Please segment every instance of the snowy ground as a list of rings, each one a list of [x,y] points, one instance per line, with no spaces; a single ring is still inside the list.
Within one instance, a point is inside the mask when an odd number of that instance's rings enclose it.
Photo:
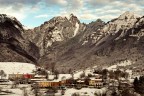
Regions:
[[[7,75],[8,78],[8,74],[14,74],[12,73],[16,74],[18,73],[21,74],[32,73],[32,71],[36,69],[35,65],[33,64],[27,63],[13,62],[0,62],[0,70],[4,70],[4,71]]]
[[[64,96],[70,96],[74,93],[79,93],[80,95],[81,96],[94,96],[94,93],[96,93],[100,94],[106,92],[106,88],[99,89],[91,88],[83,88],[79,90],[73,88],[66,90],[66,91]]]
[[[91,88],[83,88],[79,90],[72,88],[68,89],[70,88],[66,89],[65,94],[63,96],[70,96],[74,93],[77,93],[81,95],[79,96],[94,96],[94,92],[95,93],[101,94],[106,92],[106,88],[99,89]],[[8,90],[12,92],[12,94],[4,95],[0,95],[1,96],[25,96],[23,95],[24,93],[23,87],[27,88],[26,89],[26,93],[27,91],[28,96],[34,96],[33,91],[32,93],[30,85],[18,85],[18,87],[13,89],[13,87],[11,90],[10,86],[8,87],[6,88],[8,89],[4,88],[3,90]],[[60,91],[54,95],[58,96],[62,96],[59,94],[61,94],[61,91]]]
[[[12,85],[8,85],[2,86],[0,84],[0,87],[2,87],[2,91],[8,91],[13,93],[10,93],[3,95],[0,94],[0,96],[25,96],[23,95],[24,93],[24,87],[28,95],[29,96],[34,96],[33,91],[32,93],[30,85],[26,85],[25,83],[25,85],[21,84],[22,85],[17,85],[17,87],[16,88],[12,88]]]
[[[108,70],[112,70],[117,68],[117,66],[127,66],[132,64],[133,63],[129,60],[127,61],[125,61],[115,65],[113,65],[107,68]]]

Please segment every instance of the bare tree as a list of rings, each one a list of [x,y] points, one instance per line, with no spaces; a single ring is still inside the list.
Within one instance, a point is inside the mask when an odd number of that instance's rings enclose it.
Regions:
[[[68,70],[70,75],[71,73],[72,75],[72,69],[71,68]]]
[[[11,88],[17,88],[17,86],[20,82],[21,81],[17,78],[14,79],[16,80],[14,80]]]
[[[85,76],[85,72],[83,71],[84,72],[80,74],[80,78],[86,77]]]
[[[23,96],[28,96],[28,95],[27,91],[25,87],[23,87]]]
[[[2,70],[0,70],[0,75],[2,80],[4,76],[5,77],[6,77],[6,73]]]
[[[35,96],[39,96],[39,87],[36,83],[34,86],[33,84],[34,92]]]
[[[58,79],[59,74],[58,70],[56,70],[54,71],[55,79]]]
[[[54,74],[55,69],[55,65],[57,65],[53,62],[52,64],[51,62],[51,70]]]

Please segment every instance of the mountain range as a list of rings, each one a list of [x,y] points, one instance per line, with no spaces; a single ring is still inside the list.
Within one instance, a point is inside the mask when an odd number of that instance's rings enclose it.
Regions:
[[[127,11],[118,17],[106,23],[100,19],[98,19],[88,24],[82,23],[80,21],[76,16],[71,13],[69,17],[65,17],[59,16],[53,18],[41,25],[32,29],[25,29],[21,23],[14,17],[3,14],[0,15],[0,62],[29,62],[50,69],[53,65],[57,70],[61,71],[67,71],[71,69],[76,70],[88,68],[95,66],[101,67],[108,66],[124,62],[130,61],[132,63],[128,67],[143,67],[144,57],[144,16],[137,15],[132,12]]]

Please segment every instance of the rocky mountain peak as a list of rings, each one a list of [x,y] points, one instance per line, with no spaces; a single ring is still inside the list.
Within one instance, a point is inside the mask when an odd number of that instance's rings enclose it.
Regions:
[[[118,32],[120,30],[124,30],[122,31],[132,28],[134,26],[138,19],[139,18],[141,18],[137,15],[136,15],[132,12],[127,11],[127,12],[124,13],[117,18],[112,20],[106,24],[104,28],[103,27],[104,32],[109,34],[110,33],[114,34]]]
[[[6,21],[7,20],[16,20],[16,18],[11,16],[9,16],[5,14],[0,14],[0,22],[2,22],[2,23]]]
[[[138,15],[134,14],[134,12],[126,11],[126,12],[119,16],[118,19],[124,20],[135,19],[141,17]]]
[[[80,22],[78,18],[76,18],[78,17],[73,14],[70,14],[70,16],[69,21],[75,25],[77,23],[81,24],[80,23]]]
[[[9,22],[13,24],[11,25],[14,25],[17,29],[22,30],[23,30],[22,24],[14,17],[4,14],[0,14],[0,23],[5,23]]]
[[[21,33],[20,32],[24,31],[22,24],[14,17],[6,15],[7,14],[0,14],[0,37],[1,35],[0,39],[3,40],[4,39],[5,40],[9,39],[13,37],[14,37],[16,40],[19,34],[19,37]],[[19,30],[15,32],[16,31],[11,31],[11,28],[13,28],[13,30]],[[3,27],[6,26],[8,27]]]
[[[24,34],[26,38],[30,39],[30,41],[34,42],[36,46],[37,45],[39,47],[40,51],[40,55],[42,56],[46,54],[47,52],[48,54],[48,48],[52,47],[53,45],[53,44],[57,43],[58,44],[62,42],[67,42],[65,41],[69,40],[74,37],[78,34],[80,33],[80,31],[84,29],[84,25],[80,23],[80,22],[77,17],[72,14],[71,14],[68,20],[68,17],[62,16],[58,16],[53,18],[48,21],[44,22],[45,23],[40,26],[33,29],[35,30],[30,30],[26,32],[24,33],[26,34]],[[31,31],[33,32],[30,32]]]
[[[50,20],[58,21],[62,21],[66,20],[66,17],[58,16],[53,18]]]

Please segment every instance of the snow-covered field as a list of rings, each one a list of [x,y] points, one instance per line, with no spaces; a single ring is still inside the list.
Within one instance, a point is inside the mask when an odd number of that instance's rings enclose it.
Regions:
[[[9,93],[7,94],[5,93],[4,95],[0,94],[0,96],[24,96],[24,89],[24,87],[26,91],[25,92],[27,92],[28,96],[35,96],[32,91],[30,85],[25,85],[27,84],[24,85],[20,84],[22,85],[18,85],[17,88],[11,88],[12,85],[7,85],[4,89],[2,86],[2,91],[8,91],[13,93]],[[0,86],[1,88],[1,84]]]
[[[0,70],[2,70],[7,74],[13,74],[14,73],[15,74],[20,73],[18,74],[23,74],[24,72],[24,74],[28,73],[32,73],[32,71],[36,69],[35,65],[33,64],[27,63],[13,62],[0,62]]]
[[[105,93],[107,89],[105,88],[100,89],[90,88],[83,88],[79,90],[73,88],[66,90],[66,91],[64,96],[70,96],[74,93],[77,93],[81,95],[79,96],[94,96],[94,93],[101,94]],[[100,94],[100,96],[101,96],[101,95]]]

